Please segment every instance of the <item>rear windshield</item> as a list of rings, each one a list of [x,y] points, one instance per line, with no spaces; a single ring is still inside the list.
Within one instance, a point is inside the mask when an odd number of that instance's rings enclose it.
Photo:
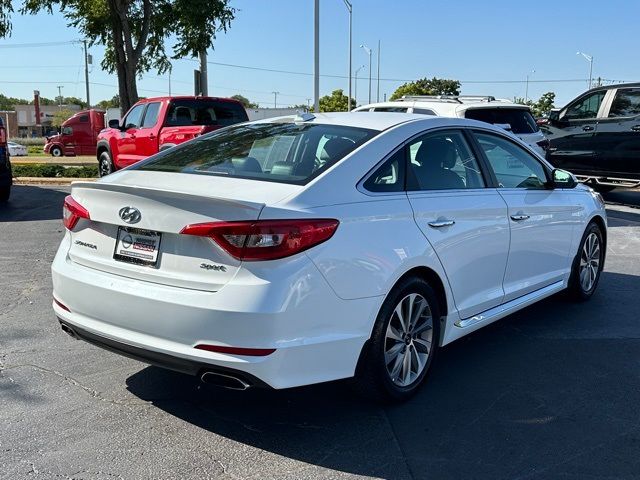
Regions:
[[[509,124],[514,134],[527,134],[537,132],[539,129],[533,117],[529,111],[525,109],[505,108],[484,108],[480,109],[468,109],[465,114],[466,118],[493,124]]]
[[[165,125],[170,126],[195,126],[214,125],[227,126],[246,121],[248,120],[246,112],[242,106],[238,103],[229,101],[186,99],[184,100],[173,100],[169,107],[166,120]]]
[[[131,168],[140,170],[215,175],[297,184],[305,184],[377,134],[375,130],[351,127],[318,124],[276,123],[261,123],[234,126],[205,135],[163,152]]]

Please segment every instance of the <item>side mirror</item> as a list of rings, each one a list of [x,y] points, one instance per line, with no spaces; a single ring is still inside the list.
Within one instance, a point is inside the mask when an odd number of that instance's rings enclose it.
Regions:
[[[108,121],[108,124],[109,128],[121,129],[120,128],[120,121],[117,119],[112,119]]]
[[[552,172],[552,178],[553,188],[563,188],[568,189],[575,188],[578,183],[574,175],[567,171],[560,169],[554,169]]]

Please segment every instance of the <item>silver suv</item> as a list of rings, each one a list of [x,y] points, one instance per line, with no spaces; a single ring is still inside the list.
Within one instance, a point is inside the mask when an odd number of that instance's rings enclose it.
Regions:
[[[549,143],[537,125],[528,106],[514,103],[505,99],[497,99],[491,96],[450,96],[441,95],[437,96],[404,96],[399,100],[371,104],[358,107],[353,111],[398,112],[473,119],[501,126],[529,145],[534,151],[544,157]]]

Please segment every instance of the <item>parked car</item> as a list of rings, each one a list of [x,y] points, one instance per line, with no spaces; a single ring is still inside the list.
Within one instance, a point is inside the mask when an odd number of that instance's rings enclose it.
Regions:
[[[10,160],[10,156],[7,139],[7,133],[2,118],[0,118],[0,202],[5,202],[9,200],[12,184],[12,170]]]
[[[596,190],[607,191],[619,187],[638,187],[640,183],[640,82],[599,87],[591,89],[579,96],[561,109],[553,110],[546,125],[542,127],[550,142],[547,158],[554,166],[570,170],[579,180],[590,183]]]
[[[527,144],[537,153],[544,156],[548,145],[548,141],[532,116],[530,106],[518,104],[505,99],[497,99],[492,96],[472,96],[466,95],[448,96],[444,95],[432,96],[417,96],[404,96],[398,100],[372,104],[359,107],[353,111],[365,111],[411,113],[473,119],[497,125],[511,132]]]
[[[386,113],[333,113],[279,118],[233,126],[190,141],[95,182],[74,182],[63,206],[66,233],[52,265],[54,309],[64,331],[75,337],[148,363],[199,376],[203,381],[238,389],[259,386],[285,388],[356,376],[357,385],[374,397],[400,400],[408,397],[421,385],[439,347],[566,288],[578,299],[589,299],[596,289],[605,258],[607,235],[605,206],[599,194],[576,182],[572,174],[553,168],[505,130],[473,120]]]
[[[135,104],[127,113],[122,122],[110,121],[109,128],[99,133],[97,145],[97,156],[100,176],[104,176],[114,171],[128,166],[159,152],[211,131],[248,120],[247,114],[241,103],[233,99],[205,97],[186,97],[160,97],[144,99]]]
[[[44,152],[55,157],[85,155],[96,155],[96,144],[98,135],[105,126],[105,111],[101,110],[91,109],[78,112],[63,123],[61,127],[61,133],[47,138],[47,141],[44,147]]]
[[[10,157],[11,156],[25,156],[28,154],[26,146],[14,142],[8,141],[7,144]]]

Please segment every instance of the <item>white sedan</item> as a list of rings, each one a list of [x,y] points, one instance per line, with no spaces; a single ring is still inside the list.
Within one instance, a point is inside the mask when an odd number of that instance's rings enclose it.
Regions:
[[[23,145],[12,142],[8,142],[9,155],[12,156],[27,156],[27,147]]]
[[[470,120],[391,113],[333,113],[279,118],[228,127],[173,148],[98,181],[74,183],[64,205],[65,235],[53,263],[53,308],[63,328],[70,335],[148,363],[199,376],[204,381],[231,388],[266,386],[279,389],[351,377],[369,395],[382,399],[403,400],[421,386],[438,348],[563,289],[582,301],[594,295],[603,266],[607,237],[605,208],[601,197],[562,170],[555,170],[520,141],[498,127]]]

